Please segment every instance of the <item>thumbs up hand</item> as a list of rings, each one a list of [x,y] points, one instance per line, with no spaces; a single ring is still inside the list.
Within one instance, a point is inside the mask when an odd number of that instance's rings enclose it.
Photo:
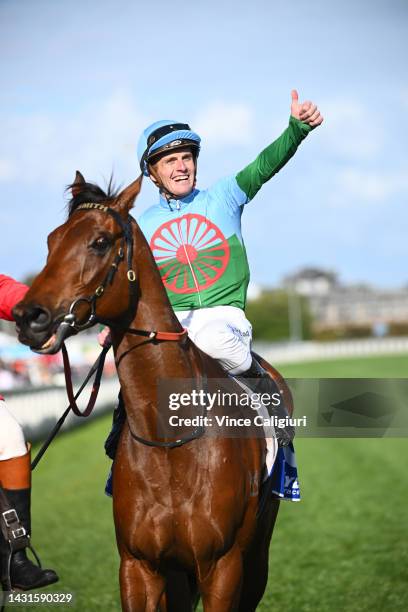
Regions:
[[[321,115],[319,110],[315,104],[310,101],[299,103],[297,90],[292,90],[291,95],[292,100],[291,107],[291,115],[297,119],[309,125],[313,128],[317,127],[319,125],[323,122],[323,118]]]

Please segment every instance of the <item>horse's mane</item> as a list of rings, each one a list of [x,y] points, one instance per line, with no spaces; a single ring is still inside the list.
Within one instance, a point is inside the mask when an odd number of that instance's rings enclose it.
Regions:
[[[68,218],[69,218],[79,205],[89,202],[92,203],[101,203],[113,200],[119,194],[119,188],[115,187],[113,183],[113,178],[111,175],[107,188],[106,193],[102,188],[95,184],[86,182],[81,185],[81,191],[72,197],[67,204]],[[71,191],[79,187],[77,183],[72,183],[66,187],[66,191]]]

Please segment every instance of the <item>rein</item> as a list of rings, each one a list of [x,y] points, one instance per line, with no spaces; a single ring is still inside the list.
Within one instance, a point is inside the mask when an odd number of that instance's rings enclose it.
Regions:
[[[86,418],[90,415],[95,405],[98,394],[107,352],[111,349],[111,345],[107,344],[103,347],[100,354],[78,390],[74,396],[72,383],[71,370],[68,353],[64,343],[61,348],[63,353],[64,373],[68,398],[70,403],[54,427],[36,455],[31,464],[31,472],[35,469],[42,457],[61,428],[71,410],[76,416]],[[131,333],[137,333],[148,337],[148,341],[181,341],[186,338],[187,330],[185,329],[181,332],[166,332],[138,330],[134,329]],[[95,376],[91,394],[86,408],[82,412],[78,407],[76,401],[94,374]],[[138,441],[148,445],[160,445],[160,443],[152,443],[137,436],[130,430],[132,436]],[[177,441],[173,446],[178,446],[185,441]],[[199,437],[195,430],[193,433],[195,437]],[[193,438],[189,437],[186,442]]]
[[[205,428],[202,424],[197,426],[190,435],[177,439],[177,440],[165,442],[148,440],[137,435],[132,430],[128,419],[126,419],[130,434],[134,440],[145,445],[150,447],[171,449],[174,448],[179,447],[191,441],[199,438],[205,434]],[[201,370],[195,362],[194,363],[196,372],[195,372],[199,387],[206,390],[207,388],[207,376],[202,374],[203,368]],[[206,410],[205,406],[203,406],[203,411],[201,417],[205,415]],[[203,422],[203,421],[202,417],[198,422]],[[187,333],[187,329],[183,331]],[[201,361],[201,355],[199,356]]]
[[[111,346],[103,347],[99,358],[97,364],[96,372],[91,394],[86,408],[82,411],[79,409],[74,395],[72,381],[71,368],[68,353],[64,342],[62,345],[62,350],[64,369],[66,389],[69,402],[69,407],[77,417],[88,417],[91,413],[95,405],[100,386],[100,383],[103,371],[106,355]]]
[[[73,395],[72,374],[68,352],[64,342],[62,348],[65,381],[68,399],[70,403],[69,406],[77,417],[88,417],[91,413],[95,405],[100,386],[106,355],[110,348],[110,343],[103,347],[97,362],[96,372],[91,394],[86,408],[82,411],[78,408],[76,401],[77,397]],[[168,332],[137,330],[130,330],[140,335],[147,336],[150,341],[183,341],[187,333],[186,328],[181,332]]]
[[[31,464],[31,470],[34,470],[51,443],[61,428],[71,410],[71,403],[70,403],[50,433],[33,460]],[[78,399],[83,390],[96,371],[94,386],[95,387],[99,371],[100,369],[99,382],[101,377],[106,354],[110,348],[110,346],[104,346],[99,356],[90,370],[76,394],[74,396],[74,402]],[[85,416],[83,413],[81,416]]]

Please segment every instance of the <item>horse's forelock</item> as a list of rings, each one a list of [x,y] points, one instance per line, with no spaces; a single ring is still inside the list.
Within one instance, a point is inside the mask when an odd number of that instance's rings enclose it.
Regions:
[[[108,184],[106,192],[96,184],[86,182],[82,184],[79,193],[78,193],[70,199],[67,205],[68,214],[68,218],[72,215],[79,205],[87,202],[94,203],[104,203],[109,204],[109,202],[115,199],[119,193],[119,189],[114,186],[112,177],[111,177]],[[73,187],[78,188],[77,183],[73,183],[67,186],[66,191],[72,192]]]

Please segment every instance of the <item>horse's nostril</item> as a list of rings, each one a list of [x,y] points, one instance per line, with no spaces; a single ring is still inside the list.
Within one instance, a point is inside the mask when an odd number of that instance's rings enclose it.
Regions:
[[[45,331],[51,322],[51,316],[50,312],[46,309],[39,306],[34,306],[26,315],[26,320],[28,324],[32,331]]]

